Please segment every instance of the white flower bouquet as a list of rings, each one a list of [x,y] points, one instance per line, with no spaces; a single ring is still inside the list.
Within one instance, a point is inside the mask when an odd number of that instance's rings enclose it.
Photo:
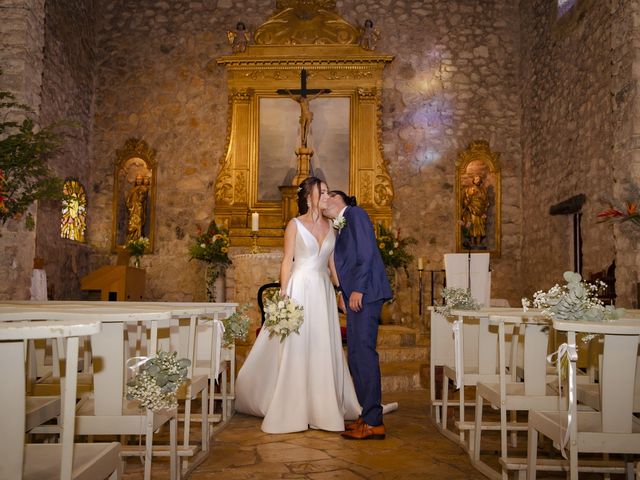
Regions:
[[[304,314],[303,307],[295,303],[288,297],[277,292],[265,300],[265,319],[264,326],[270,333],[270,337],[279,336],[281,342],[289,335],[294,332],[299,334],[299,329],[304,321]]]
[[[166,409],[172,409],[177,407],[177,400],[176,393],[179,387],[186,381],[188,368],[191,362],[187,358],[177,359],[177,352],[167,352],[159,351],[155,357],[148,358],[142,357],[135,357],[129,360],[138,360],[133,368],[138,367],[138,371],[131,380],[127,381],[126,392],[126,399],[131,400],[138,400],[141,407],[155,411]]]
[[[479,310],[481,306],[471,295],[470,291],[463,288],[447,287],[442,289],[442,293],[444,304],[435,308],[436,312],[446,317],[451,316],[451,310],[455,309],[462,310]]]

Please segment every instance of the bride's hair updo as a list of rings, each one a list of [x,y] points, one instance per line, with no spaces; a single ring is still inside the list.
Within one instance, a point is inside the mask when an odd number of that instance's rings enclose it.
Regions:
[[[329,192],[329,196],[333,197],[336,196],[340,196],[344,202],[346,206],[356,206],[357,204],[356,197],[354,196],[348,196],[345,192],[338,190],[334,190]]]
[[[322,180],[316,177],[308,177],[299,185],[297,197],[298,209],[300,215],[303,215],[307,213],[309,209],[309,198],[315,187],[320,191]]]

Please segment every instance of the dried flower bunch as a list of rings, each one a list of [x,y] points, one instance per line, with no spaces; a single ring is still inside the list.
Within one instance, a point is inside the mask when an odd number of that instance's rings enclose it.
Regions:
[[[597,296],[597,292],[606,285],[602,282],[590,283],[583,281],[581,275],[575,272],[567,271],[563,276],[567,284],[561,286],[557,284],[546,292],[541,290],[534,293],[533,302],[533,307],[543,309],[543,313],[553,319],[573,321],[595,321],[612,320],[624,314],[624,309],[616,309],[612,306],[605,306]],[[532,303],[526,298],[522,298],[522,303],[525,312]]]
[[[222,320],[224,328],[223,343],[226,345],[230,345],[234,344],[236,339],[246,340],[251,319],[245,314],[251,305],[247,303],[239,307],[238,310],[228,317]]]
[[[479,310],[481,306],[471,295],[470,291],[468,289],[452,287],[447,287],[442,290],[444,305],[435,307],[436,312],[446,317],[451,316],[451,310]]]
[[[179,387],[186,381],[188,368],[191,363],[187,358],[177,359],[177,352],[167,352],[159,351],[156,356],[145,360],[139,367],[137,374],[127,383],[126,396],[127,400],[138,400],[141,407],[155,411],[165,409],[177,408],[177,400],[176,393]]]

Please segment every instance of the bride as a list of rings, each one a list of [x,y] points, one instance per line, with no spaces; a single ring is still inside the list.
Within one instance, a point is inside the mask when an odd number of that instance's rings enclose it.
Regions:
[[[355,420],[361,411],[342,348],[336,300],[333,286],[338,284],[332,254],[335,242],[335,234],[328,219],[322,216],[328,196],[327,184],[314,177],[309,177],[302,182],[298,190],[298,202],[299,216],[291,220],[285,229],[283,258],[280,271],[281,292],[304,308],[304,321],[299,330],[299,334],[291,333],[282,343],[279,336],[269,337],[269,332],[263,327],[238,376],[236,383],[236,410],[243,413],[263,417],[262,430],[267,433],[285,433],[301,431],[311,428],[332,431],[344,431],[344,420]]]

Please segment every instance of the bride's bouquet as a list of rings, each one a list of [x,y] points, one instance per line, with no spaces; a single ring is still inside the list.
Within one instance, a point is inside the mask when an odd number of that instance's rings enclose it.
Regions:
[[[264,326],[269,332],[271,337],[276,335],[280,337],[281,342],[289,335],[293,332],[299,333],[299,329],[304,320],[304,316],[303,307],[295,303],[288,297],[281,295],[279,291],[265,300],[265,319]]]

